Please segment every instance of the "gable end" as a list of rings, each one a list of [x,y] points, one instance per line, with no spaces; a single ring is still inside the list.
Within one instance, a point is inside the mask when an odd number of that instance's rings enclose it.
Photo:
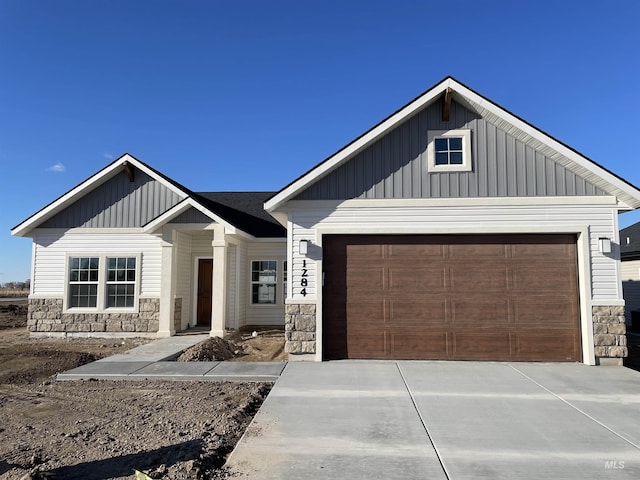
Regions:
[[[39,228],[130,228],[141,227],[178,203],[182,199],[177,193],[142,171],[136,169],[133,182],[129,181],[129,176],[125,170],[120,171],[112,178],[97,187],[51,218],[41,224]]]
[[[402,198],[451,198],[571,196],[604,196],[606,192],[554,159],[529,142],[524,141],[454,100],[450,107],[449,121],[442,121],[442,101],[437,101],[414,115],[342,165],[318,180],[296,196],[296,200],[397,199]],[[427,153],[428,133],[432,131],[466,129],[471,130],[472,171],[448,172],[429,172]]]

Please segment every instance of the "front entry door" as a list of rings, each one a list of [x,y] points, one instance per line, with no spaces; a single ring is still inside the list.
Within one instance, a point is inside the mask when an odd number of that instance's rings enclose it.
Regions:
[[[211,326],[212,300],[212,259],[199,259],[198,264],[198,288],[197,311],[197,326]]]

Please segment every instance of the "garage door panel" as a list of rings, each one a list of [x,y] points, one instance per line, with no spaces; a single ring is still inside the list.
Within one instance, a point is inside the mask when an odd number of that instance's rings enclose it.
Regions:
[[[502,235],[454,236],[450,235],[416,236],[330,236],[323,238],[325,279],[323,311],[324,351],[326,358],[391,358],[497,360],[580,361],[581,349],[575,237],[570,235]]]
[[[418,335],[406,333],[393,333],[390,335],[391,339],[390,345],[391,347],[390,354],[393,358],[402,359],[420,359],[423,355],[427,355],[433,358],[439,358],[444,359],[448,357],[450,348],[449,347],[448,334],[444,331],[438,332],[428,332]]]
[[[452,333],[453,357],[457,359],[486,360],[492,359],[497,360],[508,359],[511,355],[511,337],[508,330],[500,330],[492,329],[487,331],[456,331]]]
[[[513,274],[514,289],[519,291],[528,292],[532,291],[541,292],[551,292],[572,290],[576,282],[576,277],[575,268],[563,265],[542,265],[537,268],[533,265],[515,267]]]
[[[558,243],[542,242],[539,243],[514,244],[512,247],[512,257],[517,260],[519,259],[530,260],[544,260],[550,258],[556,258],[572,260],[573,256],[573,245],[565,243]],[[565,238],[565,236],[561,236],[559,241]],[[568,241],[571,242],[572,238]]]
[[[427,300],[418,299],[414,300],[390,300],[390,317],[389,322],[395,326],[400,324],[404,327],[439,327],[447,323],[447,302],[444,300]]]
[[[563,331],[556,331],[551,335],[542,334],[536,331],[519,331],[516,335],[516,354],[523,359],[537,360],[542,356],[549,361],[570,361],[575,359],[579,354],[579,336],[576,335],[575,331],[567,329]]]
[[[462,301],[452,300],[452,325],[463,328],[477,328],[480,323],[487,324],[487,328],[493,328],[499,326],[507,327],[512,322],[510,317],[509,302],[507,299],[499,300],[471,299],[468,301]]]
[[[387,339],[384,331],[378,330],[376,331],[370,329],[364,332],[348,332],[347,337],[347,348],[349,358],[361,358],[365,359],[382,358],[387,358],[389,349]]]
[[[450,287],[452,292],[464,294],[480,291],[485,292],[503,292],[507,290],[509,286],[509,269],[505,267],[488,266],[483,269],[474,269],[467,265],[463,266],[456,266],[449,269],[450,281]]]
[[[547,329],[560,328],[570,328],[574,327],[574,320],[577,315],[578,306],[575,298],[568,296],[559,297],[539,296],[532,296],[527,298],[520,298],[514,301],[514,322],[517,326],[528,327],[538,327],[542,323]]]
[[[380,267],[368,268],[354,268],[347,271],[346,281],[349,289],[360,290],[366,293],[375,290],[381,290],[384,286],[384,281],[385,269]]]
[[[408,268],[389,268],[389,289],[393,291],[400,290],[407,293],[414,292],[433,292],[433,290],[441,291],[445,291],[446,286],[445,281],[445,269],[437,266],[428,269]]]
[[[489,258],[493,260],[508,257],[508,245],[490,243],[480,244],[472,244],[462,243],[460,244],[451,244],[448,248],[450,258],[454,260],[469,260],[476,261]]]
[[[408,261],[415,261],[416,258],[422,259],[435,260],[444,258],[445,254],[445,246],[437,244],[429,245],[419,245],[411,244],[409,245],[389,245],[387,250],[388,254],[388,258],[401,260],[404,259],[408,259]]]

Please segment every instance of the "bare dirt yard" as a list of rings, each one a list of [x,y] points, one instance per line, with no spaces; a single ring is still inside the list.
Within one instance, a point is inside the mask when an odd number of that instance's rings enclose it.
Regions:
[[[0,304],[0,479],[23,480],[54,479],[135,479],[134,469],[144,472],[152,479],[221,479],[232,475],[221,467],[272,387],[269,383],[209,383],[205,382],[111,381],[53,382],[52,375],[109,355],[127,350],[149,340],[76,339],[29,338],[26,328],[26,308],[13,308],[10,312],[6,301]],[[231,341],[206,342],[193,348],[191,360],[207,360],[225,350],[234,361],[273,361],[284,360],[282,331],[262,330],[254,337],[248,332],[236,334]],[[26,302],[11,302],[19,307]]]

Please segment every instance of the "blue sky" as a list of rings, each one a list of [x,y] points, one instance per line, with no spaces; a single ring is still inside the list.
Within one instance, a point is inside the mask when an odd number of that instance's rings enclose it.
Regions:
[[[640,111],[640,2],[633,0],[529,1],[494,0],[422,1],[238,1],[0,0],[0,186],[4,197],[0,209],[0,283],[30,277],[31,240],[9,236],[11,228],[124,153],[130,153],[193,190],[277,190],[449,74],[636,185],[640,185],[635,120]],[[620,216],[621,227],[640,220],[640,215],[635,212]]]

